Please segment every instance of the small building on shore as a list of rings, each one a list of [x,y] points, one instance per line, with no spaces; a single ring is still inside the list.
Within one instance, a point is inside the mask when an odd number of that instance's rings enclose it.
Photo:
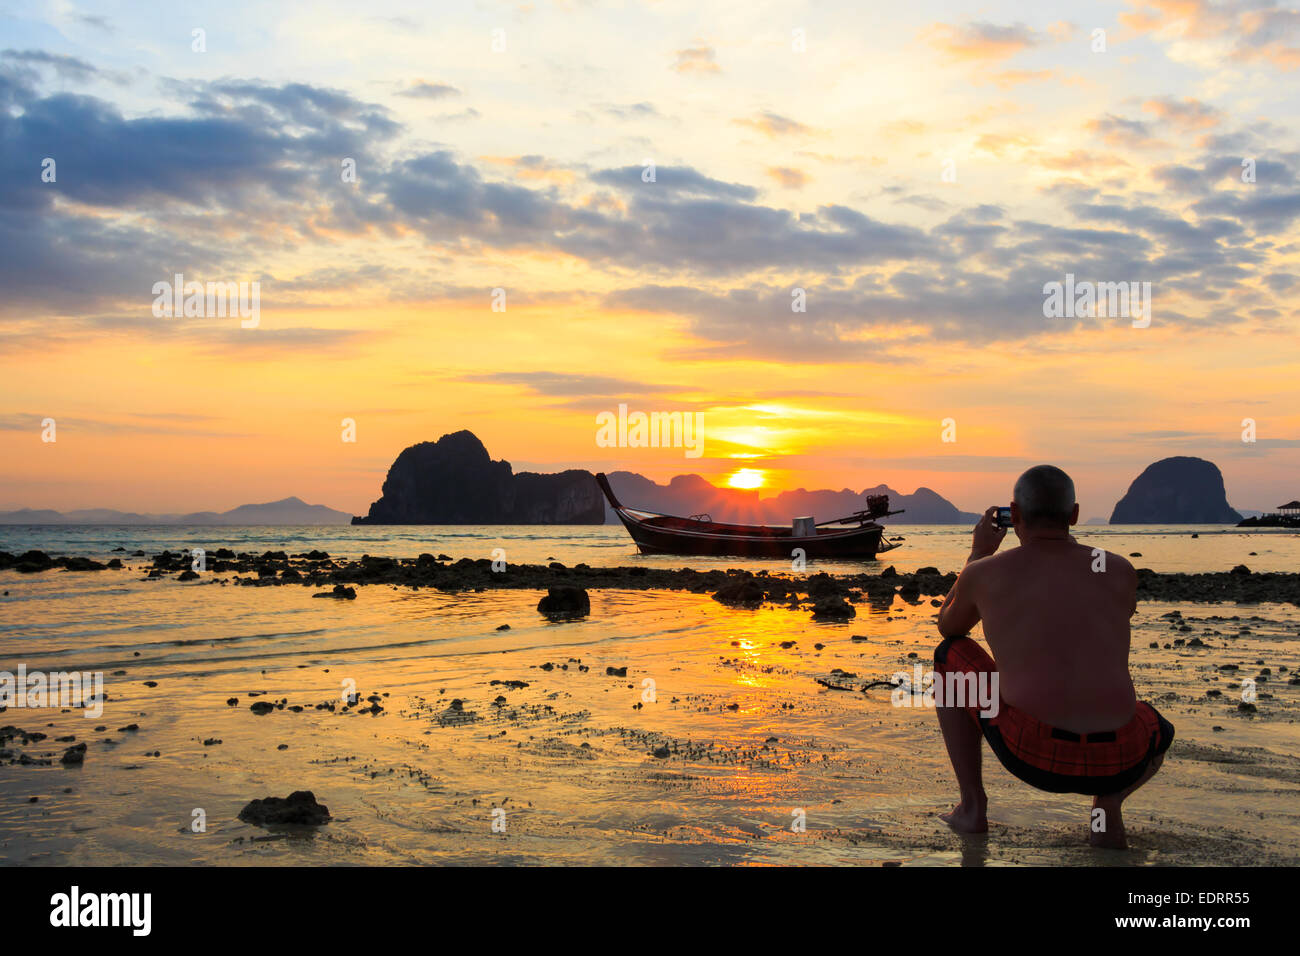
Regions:
[[[1275,527],[1300,529],[1300,500],[1294,500],[1288,503],[1277,506],[1276,510],[1257,517],[1248,518],[1239,523],[1237,527]]]

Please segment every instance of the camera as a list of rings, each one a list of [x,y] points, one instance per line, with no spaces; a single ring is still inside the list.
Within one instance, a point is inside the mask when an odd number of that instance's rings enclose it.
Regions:
[[[1011,510],[1009,506],[998,506],[996,512],[994,523],[995,527],[1003,529],[1010,528],[1012,524]]]

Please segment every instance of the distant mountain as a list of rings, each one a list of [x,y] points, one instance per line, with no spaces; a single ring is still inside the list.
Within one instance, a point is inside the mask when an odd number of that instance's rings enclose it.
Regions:
[[[422,442],[404,449],[390,467],[379,499],[370,506],[367,516],[351,518],[352,524],[601,524],[604,517],[603,498],[592,473],[573,469],[556,474],[514,473],[509,461],[493,461],[481,441],[468,430],[443,435],[437,442]]]
[[[908,496],[881,484],[857,493],[849,489],[808,491],[803,489],[782,492],[767,498],[761,498],[758,491],[720,488],[696,474],[675,476],[667,485],[660,485],[636,473],[621,471],[608,474],[612,489],[625,506],[670,514],[685,515],[706,513],[717,521],[787,525],[794,516],[811,516],[820,521],[846,516],[865,508],[865,496],[869,494],[889,494],[891,510],[904,509],[906,513],[889,520],[904,524],[974,524],[981,516],[962,511],[932,490],[923,487]],[[606,523],[616,522],[612,510],[606,506]]]
[[[242,505],[222,513],[208,511],[185,514],[144,514],[106,509],[83,509],[66,512],[26,509],[0,513],[0,525],[31,524],[184,525],[214,525],[219,526],[328,525],[349,524],[352,515],[320,505],[310,505],[295,496],[274,502]]]
[[[86,509],[67,512],[27,509],[0,513],[0,524],[240,525],[433,524],[617,524],[590,471],[574,469],[552,474],[514,473],[509,461],[493,461],[479,438],[464,430],[442,436],[437,442],[421,442],[404,449],[390,466],[379,497],[364,516],[357,517],[293,497],[270,503],[243,505],[225,512],[201,512],[186,514],[143,514],[104,509]],[[717,487],[698,474],[679,475],[663,486],[637,473],[622,471],[608,475],[613,491],[630,507],[681,515],[708,513],[717,521],[787,525],[793,517],[810,516],[826,522],[865,509],[865,495],[889,494],[891,507],[906,512],[890,520],[902,524],[974,524],[980,515],[964,512],[932,490],[922,487],[908,496],[883,485],[861,490],[791,490],[765,498],[757,491]]]
[[[1110,524],[1234,524],[1242,520],[1241,515],[1229,506],[1221,472],[1212,462],[1194,457],[1178,456],[1160,460],[1147,467],[1133,482],[1112,513]]]

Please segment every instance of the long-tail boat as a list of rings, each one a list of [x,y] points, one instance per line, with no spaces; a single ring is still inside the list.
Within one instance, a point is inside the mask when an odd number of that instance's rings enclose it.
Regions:
[[[868,559],[899,546],[884,537],[884,527],[875,520],[903,512],[889,510],[888,495],[870,495],[866,497],[867,508],[844,517],[817,523],[811,518],[795,518],[789,527],[715,522],[707,513],[683,517],[666,515],[623,506],[614,493],[605,474],[599,473],[595,477],[608,502],[643,554],[716,555],[785,558],[797,558],[796,549],[801,549],[803,557]]]

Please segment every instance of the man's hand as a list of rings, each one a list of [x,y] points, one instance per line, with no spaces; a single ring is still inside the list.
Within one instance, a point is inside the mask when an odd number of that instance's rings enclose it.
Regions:
[[[974,528],[972,550],[968,562],[994,554],[999,548],[1006,533],[1006,529],[997,527],[995,521],[997,506],[988,509]]]

